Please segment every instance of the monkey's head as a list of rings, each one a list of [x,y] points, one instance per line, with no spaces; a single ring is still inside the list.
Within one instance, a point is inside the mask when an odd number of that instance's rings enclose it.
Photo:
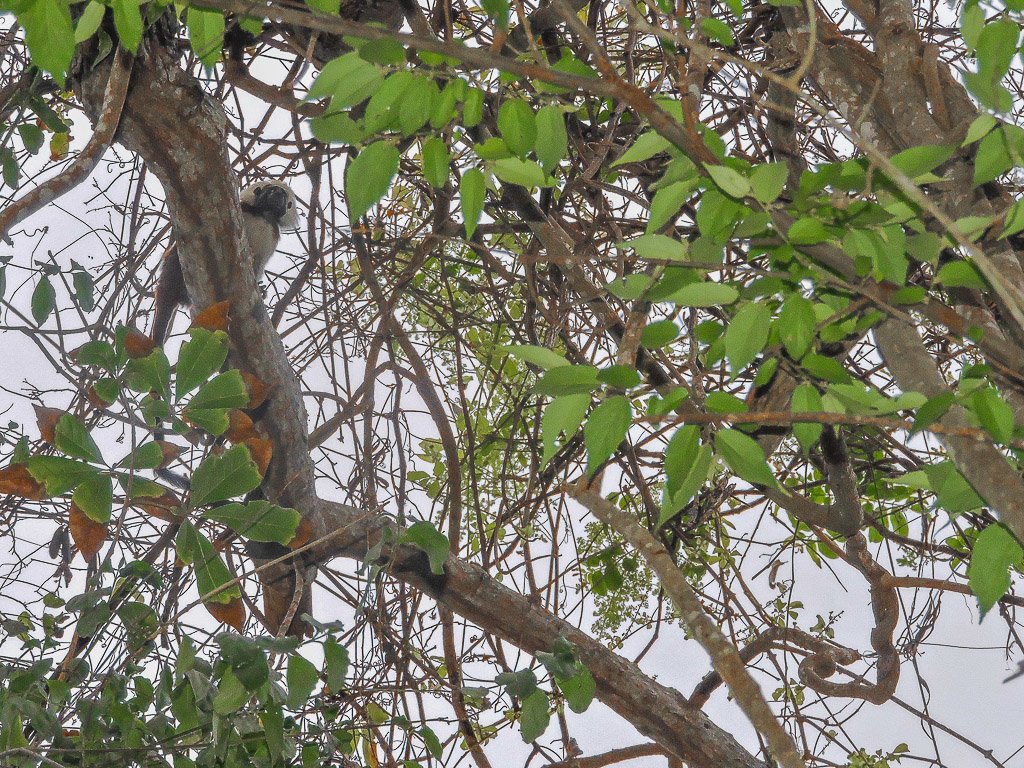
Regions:
[[[243,210],[247,213],[260,217],[281,230],[292,230],[298,227],[298,215],[295,195],[291,188],[283,182],[274,180],[255,182],[241,191],[240,200]]]

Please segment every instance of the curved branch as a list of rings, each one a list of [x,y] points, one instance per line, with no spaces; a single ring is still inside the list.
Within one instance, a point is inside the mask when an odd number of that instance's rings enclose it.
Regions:
[[[44,206],[54,201],[85,180],[93,170],[106,150],[110,145],[118,128],[131,77],[133,58],[119,47],[112,57],[113,63],[110,68],[102,103],[95,121],[94,132],[81,152],[64,172],[38,186],[19,199],[0,211],[0,238],[6,239],[11,228]]]

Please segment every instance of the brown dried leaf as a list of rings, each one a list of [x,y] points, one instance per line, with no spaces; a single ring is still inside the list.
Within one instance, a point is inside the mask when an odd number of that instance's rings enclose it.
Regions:
[[[35,480],[24,464],[17,464],[0,469],[0,493],[15,495],[28,499],[37,500],[47,498],[44,484]]]
[[[86,395],[88,402],[95,408],[101,410],[105,409],[111,405],[111,403],[102,398],[96,391],[94,386],[90,386],[87,390]]]
[[[69,520],[69,528],[75,543],[86,562],[90,562],[99,551],[102,545],[107,538],[107,526],[91,519],[73,502],[70,507]]]
[[[301,518],[294,537],[287,545],[292,549],[299,549],[310,541],[313,535],[314,531],[313,525],[308,518]]]
[[[253,437],[243,441],[248,448],[251,456],[256,464],[261,477],[265,475],[273,454],[273,445],[270,440],[257,437]]]
[[[161,469],[166,467],[176,459],[184,450],[182,447],[168,441],[163,440],[159,440],[155,441],[160,447],[163,457],[157,468]]]
[[[251,411],[257,409],[265,401],[269,391],[267,386],[259,379],[246,371],[241,372],[249,397],[248,409]]]
[[[154,342],[148,335],[144,334],[136,329],[132,328],[127,331],[125,339],[125,348],[128,355],[133,358],[140,358],[148,356],[155,348]]]
[[[55,443],[55,429],[58,419],[66,412],[58,409],[35,405],[34,408],[36,414],[37,424],[42,439],[52,445]]]
[[[227,331],[230,302],[226,300],[214,304],[204,309],[194,316],[192,327],[200,327],[212,331],[218,330]]]
[[[237,597],[226,603],[221,603],[212,601],[204,603],[204,605],[210,614],[217,620],[230,626],[239,632],[243,631],[246,616],[244,605],[241,599]]]
[[[181,522],[175,513],[181,506],[181,500],[172,492],[168,490],[158,497],[137,497],[131,500],[131,505],[158,519],[168,522]]]
[[[242,443],[252,438],[259,438],[260,436],[256,430],[252,419],[243,411],[235,409],[229,413],[229,425],[228,429],[225,433],[225,437],[233,443]]]

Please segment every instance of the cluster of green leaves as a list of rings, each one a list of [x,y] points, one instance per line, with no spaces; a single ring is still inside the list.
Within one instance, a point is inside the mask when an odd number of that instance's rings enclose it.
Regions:
[[[299,522],[298,512],[263,501],[225,503],[258,487],[262,475],[245,445],[237,444],[220,454],[207,455],[191,475],[189,496],[177,510],[166,506],[170,498],[175,506],[180,502],[162,485],[139,475],[140,471],[160,469],[167,461],[161,441],[144,441],[116,463],[107,462],[85,423],[68,412],[56,418],[51,442],[60,455],[31,455],[24,439],[12,455],[11,466],[23,465],[50,498],[70,495],[71,503],[93,521],[104,526],[111,518],[116,480],[128,504],[143,509],[164,505],[163,517],[174,514],[182,519],[176,543],[180,559],[194,565],[201,595],[222,590],[210,599],[224,603],[239,595],[237,585],[224,589],[233,577],[208,538],[187,520],[190,514],[204,510],[205,519],[221,523],[248,539],[286,544],[294,538]],[[162,348],[137,357],[129,355],[128,329],[120,327],[112,343],[101,339],[84,344],[76,353],[77,363],[101,372],[91,388],[95,398],[108,406],[118,401],[141,416],[153,429],[166,419],[179,429],[186,429],[185,420],[215,437],[228,428],[230,410],[247,406],[249,399],[243,379],[237,369],[219,372],[227,358],[228,343],[226,333],[193,327],[190,340],[182,346],[174,375]]]
[[[107,764],[112,744],[127,763],[154,754],[172,758],[176,768],[246,766],[321,765],[334,754],[351,755],[362,724],[336,721],[340,710],[330,703],[330,695],[344,692],[349,665],[348,649],[329,632],[316,644],[324,660],[320,669],[305,658],[314,644],[299,648],[296,639],[248,638],[228,633],[217,636],[217,650],[211,661],[199,655],[188,635],[182,639],[174,666],[154,675],[135,657],[120,669],[106,674],[102,685],[83,693],[78,690],[89,674],[89,665],[79,658],[65,670],[57,671],[47,656],[26,664],[0,666],[0,751],[28,748],[27,727],[61,759],[70,754],[87,765]],[[129,634],[154,629],[158,622],[150,607],[136,601],[122,606],[145,610],[119,611]],[[323,726],[304,725],[292,714],[306,709],[314,699],[323,699]],[[440,743],[428,728],[419,736],[436,758],[440,756]],[[267,654],[286,654],[288,660],[283,674],[272,667]],[[5,765],[31,765],[30,759],[10,755]],[[62,726],[70,713],[78,727],[68,730]]]
[[[563,638],[559,638],[550,653],[540,652],[536,656],[556,684],[563,698],[573,712],[582,713],[588,709],[596,692],[596,684],[590,673],[577,657],[575,647]],[[530,668],[513,672],[500,673],[495,680],[498,684],[504,686],[509,695],[519,700],[519,710],[508,714],[513,719],[518,719],[523,742],[530,743],[537,740],[544,734],[550,722],[551,703],[548,695],[540,686],[536,675]]]
[[[311,131],[321,141],[363,147],[346,169],[345,180],[350,217],[356,221],[386,194],[398,169],[400,154],[397,144],[404,139],[419,137],[421,170],[425,179],[435,188],[445,187],[451,177],[452,141],[475,129],[485,117],[485,92],[461,77],[447,74],[442,67],[453,62],[446,57],[421,51],[414,66],[406,64],[406,50],[394,41],[348,41],[357,49],[326,64],[312,85],[307,98],[329,100],[324,114],[311,120]],[[554,172],[569,151],[564,113],[573,109],[553,102],[537,109],[528,101],[510,94],[497,109],[498,135],[472,145],[478,166],[464,168],[459,177],[460,201],[467,238],[472,237],[482,211],[489,175],[502,182],[530,188],[555,186]],[[568,54],[555,67],[592,77],[594,73]]]
[[[782,365],[801,382],[792,396],[793,434],[805,453],[815,449],[823,424],[800,419],[798,414],[833,413],[855,416],[911,416],[915,432],[929,428],[956,403],[999,444],[1008,445],[1023,435],[985,365],[965,368],[954,391],[932,399],[910,392],[894,398],[851,376],[833,350],[856,340],[884,317],[882,311],[855,306],[855,294],[832,281],[801,250],[821,243],[839,247],[849,256],[858,275],[889,287],[891,304],[912,305],[925,299],[928,287],[909,280],[918,268],[932,269],[934,287],[988,289],[978,271],[966,260],[939,264],[939,253],[955,244],[928,229],[925,215],[883,174],[873,173],[864,158],[822,165],[801,175],[798,186],[781,199],[788,173],[782,164],[755,165],[728,156],[709,131],[703,134],[721,163],[699,168],[654,131],[641,132],[615,163],[617,167],[667,156],[661,180],[655,182],[646,234],[618,245],[651,264],[647,270],[618,277],[605,287],[622,302],[647,302],[658,312],[641,333],[640,347],[680,354],[696,345],[703,367],[725,366],[731,378],[748,377],[755,388],[769,383]],[[542,422],[545,464],[582,428],[589,474],[593,475],[612,457],[638,421],[656,421],[678,411],[691,394],[683,388],[647,396],[641,372],[630,366],[572,365],[554,350],[514,345],[507,351],[543,371],[533,391],[550,398]],[[753,485],[783,489],[747,425],[708,430],[684,424],[666,444],[661,524],[668,522],[688,504],[720,466]],[[1017,164],[1020,139],[1014,130],[985,115],[972,125],[963,146],[979,143],[976,183],[991,180]],[[955,152],[952,146],[918,146],[891,159],[900,172],[923,186],[942,179],[934,173]],[[746,248],[749,260],[767,268],[769,277],[740,273],[732,281],[711,275],[722,267],[726,245],[751,238],[778,243]],[[689,407],[724,415],[746,413],[748,404],[731,394],[714,390]],[[687,203],[695,209],[696,236],[684,241],[663,233]],[[938,505],[954,515],[964,511],[964,500],[945,484],[926,485],[917,480],[917,489],[935,492]],[[696,314],[713,307],[717,316],[697,322],[692,337],[684,338],[673,318],[682,311]],[[977,238],[1000,216],[957,221],[962,230]],[[991,581],[1008,585],[1009,553],[978,560],[999,563]],[[1003,237],[1024,229],[1017,205],[1006,218]],[[773,210],[784,210],[791,223],[784,232],[777,232]],[[949,462],[937,466],[965,487],[970,487]],[[997,590],[990,588],[979,595],[986,609]],[[662,107],[678,117],[679,107],[663,100]],[[984,503],[972,490],[974,509]]]
[[[53,282],[55,277],[70,272],[71,282],[69,293],[70,297],[83,312],[91,312],[95,307],[95,288],[92,276],[83,266],[72,260],[69,271],[53,263],[39,263],[40,275],[31,295],[30,308],[33,319],[39,326],[43,325],[52,314],[57,305],[57,292]],[[6,287],[6,264],[10,259],[0,257],[0,298],[3,297]]]
[[[8,104],[12,108],[10,122],[0,122],[0,177],[5,185],[14,189],[20,185],[22,164],[28,156],[36,156],[47,142],[46,133],[50,133],[49,143],[50,159],[54,161],[62,160],[68,154],[69,142],[69,126],[59,114],[39,94],[42,78],[37,76],[27,88],[13,94]],[[0,296],[3,295],[3,284],[0,278]]]
[[[51,75],[58,84],[63,85],[76,46],[94,37],[98,39],[101,58],[113,49],[114,41],[102,24],[109,10],[119,44],[127,51],[135,53],[141,43],[145,29],[162,14],[170,4],[170,0],[163,0],[142,4],[133,0],[93,0],[74,2],[67,0],[5,0],[0,6],[0,12],[14,13],[23,29],[33,64]],[[189,6],[184,13],[192,47],[198,58],[207,66],[211,66],[220,58],[225,28],[224,13]],[[262,21],[245,18],[242,23],[252,31],[260,32]],[[72,14],[73,5],[82,5]]]

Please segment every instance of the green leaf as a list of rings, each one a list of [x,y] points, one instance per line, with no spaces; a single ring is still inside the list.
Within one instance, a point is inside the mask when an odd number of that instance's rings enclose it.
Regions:
[[[349,654],[346,648],[331,638],[323,642],[323,648],[325,664],[325,675],[327,688],[333,693],[338,693],[344,690],[345,681],[349,667]]]
[[[946,391],[930,399],[918,409],[915,418],[910,434],[915,434],[923,430],[944,416],[955,401],[954,393]]]
[[[212,705],[213,710],[217,715],[226,716],[238,710],[249,699],[251,695],[229,666],[224,672],[218,685],[217,693],[213,696]]]
[[[829,240],[831,236],[822,222],[815,218],[805,217],[793,222],[786,236],[789,242],[794,245],[812,245]]]
[[[75,490],[71,501],[79,508],[92,520],[101,524],[107,523],[111,517],[113,498],[113,483],[110,476],[98,474],[81,482]]]
[[[536,140],[536,155],[546,174],[550,175],[553,169],[567,156],[568,148],[568,137],[565,125],[565,115],[561,108],[550,105],[540,109],[536,116],[537,135]]]
[[[231,503],[215,507],[205,513],[204,517],[226,525],[241,536],[254,541],[271,542],[286,545],[294,539],[301,517],[295,509],[282,507],[265,500],[255,500],[244,503]]]
[[[418,521],[407,527],[402,536],[402,541],[415,545],[427,554],[430,566],[431,572],[438,575],[444,575],[443,565],[450,552],[450,545],[447,537],[438,531],[434,525],[426,521]]]
[[[86,271],[74,271],[72,278],[76,301],[83,311],[90,312],[95,308],[94,297],[94,286],[92,278]]]
[[[234,445],[219,456],[211,455],[206,457],[196,469],[192,477],[191,500],[193,506],[200,507],[247,493],[259,486],[261,476],[245,445]]]
[[[912,180],[933,170],[948,160],[956,150],[956,146],[946,145],[921,145],[900,152],[892,157],[891,162]]]
[[[338,15],[340,8],[340,0],[307,0],[307,5],[316,11],[330,15]]]
[[[439,131],[451,122],[456,116],[455,108],[460,94],[464,87],[464,81],[457,79],[448,82],[435,103],[430,119],[430,125],[435,131]]]
[[[800,361],[805,370],[818,378],[831,383],[846,384],[851,382],[852,378],[838,361],[833,358],[813,353],[809,353]]]
[[[550,722],[549,704],[547,696],[542,690],[538,689],[522,700],[520,715],[521,717],[520,725],[522,740],[527,743],[532,743],[541,737],[547,729]]]
[[[1004,228],[998,237],[1005,238],[1016,234],[1024,229],[1024,200],[1016,200],[1007,210],[1004,220]]]
[[[817,322],[812,302],[798,294],[791,294],[784,302],[776,323],[780,338],[789,356],[798,362],[810,349],[814,339]]]
[[[59,496],[75,488],[84,481],[98,476],[99,472],[91,466],[75,459],[55,456],[32,456],[26,462],[28,471],[34,479],[45,484],[47,493],[53,496]]]
[[[431,756],[440,761],[443,756],[443,746],[440,740],[431,728],[424,725],[419,730],[420,735]],[[408,768],[412,767],[407,765]]]
[[[196,411],[211,409],[219,409],[242,408],[248,405],[249,397],[241,373],[236,369],[232,369],[219,374],[201,387],[191,399],[185,411],[188,415]]]
[[[482,119],[484,103],[484,92],[477,88],[470,88],[464,101],[463,108],[463,126],[466,128],[472,128],[479,124]]]
[[[439,97],[439,90],[433,79],[421,77],[414,77],[403,93],[399,106],[399,122],[405,135],[411,135],[417,131],[429,121],[435,99]]]
[[[17,18],[25,31],[25,40],[32,58],[33,64],[52,74],[59,85],[64,86],[65,73],[69,66],[75,49],[75,42],[69,5],[61,0],[26,0],[18,4]]]
[[[808,382],[803,382],[794,389],[790,410],[794,413],[808,413],[821,412],[823,408],[822,399],[816,387]],[[809,452],[819,440],[824,427],[821,423],[805,422],[794,422],[793,431],[805,455]]]
[[[340,112],[330,112],[314,118],[310,121],[310,128],[313,136],[323,143],[336,143],[344,145],[354,145],[360,143],[366,136],[365,130],[348,115]]]
[[[531,160],[524,160],[517,157],[496,160],[491,167],[496,177],[506,183],[518,185],[528,188],[552,186],[553,183],[538,163]]]
[[[319,675],[315,666],[297,653],[289,656],[286,674],[288,692],[287,705],[291,710],[298,710],[304,707],[313,691],[319,681]]]
[[[987,290],[987,284],[974,266],[965,261],[951,261],[941,267],[935,277],[936,281],[947,287],[962,287],[975,288],[981,290]]]
[[[495,682],[504,686],[507,690],[510,696],[525,699],[535,691],[538,690],[538,683],[537,678],[533,671],[528,669],[512,672],[504,672],[496,676]]]
[[[534,386],[534,392],[541,395],[554,396],[589,393],[598,388],[598,369],[592,366],[582,365],[571,365],[549,369]]]
[[[719,165],[705,164],[705,168],[708,174],[717,186],[724,192],[734,198],[741,199],[752,193],[750,180],[738,171],[725,165]]]
[[[731,372],[734,377],[747,367],[764,347],[767,341],[771,316],[771,312],[765,304],[759,302],[748,304],[742,307],[727,326],[724,339],[726,357],[729,362]]]
[[[961,146],[967,146],[982,139],[990,133],[998,124],[997,119],[987,113],[981,113],[970,125]]]
[[[985,503],[951,461],[946,460],[935,464],[925,465],[923,469],[929,481],[930,486],[936,495],[936,501],[939,506],[953,516],[980,508]]]
[[[241,596],[241,590],[237,584],[228,587],[214,595],[207,597],[211,592],[234,580],[231,573],[210,541],[190,523],[183,521],[175,539],[177,556],[187,565],[193,565],[196,576],[197,590],[204,600],[225,604]]]
[[[679,334],[679,329],[671,320],[663,320],[651,323],[645,327],[641,334],[641,338],[640,342],[643,347],[650,349],[654,349],[666,346],[676,339]]]
[[[164,455],[160,445],[155,442],[149,442],[139,446],[132,452],[127,455],[117,466],[122,468],[143,469],[152,469],[160,465],[164,459]]]
[[[117,355],[112,345],[108,342],[101,340],[88,341],[77,349],[74,354],[76,361],[84,366],[96,366],[110,373],[114,373],[117,366]]]
[[[497,121],[499,133],[513,153],[522,158],[533,149],[536,143],[538,131],[537,127],[536,116],[530,106],[526,101],[514,98],[505,100],[499,109]]]
[[[763,204],[767,205],[775,201],[784,189],[788,178],[788,169],[785,163],[778,162],[756,166],[752,169],[750,177],[750,187],[754,198]]]
[[[644,161],[660,153],[668,151],[672,147],[672,143],[653,130],[641,134],[631,146],[617,159],[611,165],[612,169],[624,164]]]
[[[55,446],[70,457],[82,459],[93,462],[102,462],[102,456],[100,450],[87,429],[79,420],[69,413],[64,413],[58,418],[54,432]]]
[[[1011,582],[1010,570],[1024,568],[1024,549],[1009,530],[1003,524],[993,524],[984,529],[975,540],[970,563],[968,567],[968,575],[970,587],[979,600],[982,618],[1010,588]]]
[[[739,292],[732,286],[713,282],[701,282],[688,284],[670,296],[669,299],[678,305],[684,307],[704,308],[714,306],[731,304],[739,298]]]
[[[650,233],[617,244],[617,248],[632,248],[639,257],[654,260],[685,260],[687,256],[688,246],[686,242],[662,234]]]
[[[713,455],[710,445],[700,445],[700,429],[693,425],[685,425],[676,431],[666,448],[664,464],[666,479],[658,525],[662,525],[675,516],[696,494],[707,479]]]
[[[124,382],[127,387],[138,392],[152,392],[162,393],[166,392],[170,382],[170,364],[162,349],[156,348],[147,357],[130,359],[125,368]]]
[[[642,380],[639,373],[634,368],[624,365],[613,365],[599,371],[598,377],[598,381],[607,384],[611,387],[624,390],[630,389],[639,385]]]
[[[676,216],[685,202],[689,199],[697,182],[695,179],[670,184],[657,190],[651,203],[649,218],[645,230],[649,234],[655,233]]]
[[[606,284],[605,289],[613,295],[624,300],[631,301],[636,299],[643,295],[653,284],[653,280],[650,276],[642,274],[630,274]]]
[[[733,429],[717,431],[714,440],[715,450],[738,477],[751,483],[777,488],[778,484],[766,460],[763,450],[754,439],[743,433]]]
[[[368,146],[355,158],[350,162],[345,172],[345,190],[348,198],[350,221],[355,222],[360,218],[386,194],[398,169],[400,154],[398,149],[389,142],[379,141]]]
[[[42,325],[47,319],[53,310],[55,305],[55,291],[48,276],[42,276],[33,291],[30,303],[32,316],[38,325]]]
[[[1013,437],[1014,425],[1013,411],[993,387],[984,387],[974,392],[969,399],[971,410],[978,418],[984,429],[989,432],[997,442],[1004,444],[1010,443]]]
[[[138,0],[111,0],[115,27],[122,45],[132,53],[136,52],[142,40],[143,22]]]
[[[2,156],[2,173],[5,184],[15,190],[19,186],[20,172],[21,174],[19,163],[10,148],[3,146],[0,150],[0,156]]]
[[[450,153],[444,140],[435,136],[424,141],[422,152],[422,162],[424,177],[433,187],[439,189],[444,187],[447,182],[449,174]]]
[[[588,709],[596,694],[596,682],[587,668],[577,661],[577,672],[568,678],[556,678],[557,685],[562,692],[571,710],[580,715]]]
[[[584,440],[587,452],[587,476],[593,476],[596,471],[612,454],[624,439],[632,421],[632,408],[629,400],[623,396],[615,396],[602,400],[589,416],[584,427]]]
[[[117,379],[109,377],[104,377],[95,381],[93,388],[96,394],[104,403],[113,404],[117,399],[120,393],[120,384]]]
[[[81,43],[92,37],[100,27],[105,13],[106,7],[95,0],[91,0],[87,5],[79,18],[75,27],[74,40],[75,44]]]
[[[32,123],[23,123],[17,126],[18,132],[25,147],[31,154],[36,154],[45,142],[45,138],[41,129],[36,125]]]
[[[732,47],[735,43],[735,39],[732,30],[725,22],[713,17],[707,17],[700,20],[700,29],[709,37],[717,41],[727,48]]]
[[[485,190],[485,176],[480,170],[472,168],[463,173],[460,183],[460,206],[462,213],[467,240],[472,239],[483,209]]]
[[[502,348],[505,352],[543,369],[548,369],[571,365],[561,354],[547,348],[534,345],[509,345]]]
[[[204,66],[211,67],[219,61],[223,44],[225,25],[224,12],[203,10],[194,6],[188,6],[186,20],[191,48]]]
[[[974,160],[975,166],[973,181],[976,186],[996,179],[1015,165],[1021,163],[1021,143],[1024,131],[1016,126],[1008,125],[1000,125],[997,129],[985,136],[978,145]]]
[[[226,332],[218,330],[213,331],[198,327],[192,327],[189,332],[192,339],[181,346],[176,370],[175,395],[179,398],[205,381],[225,363],[228,353],[228,338]]]
[[[546,406],[541,422],[541,429],[544,448],[541,464],[544,468],[557,451],[559,436],[564,433],[567,440],[574,436],[579,427],[582,423],[591,399],[589,394],[576,394],[556,397]]]

